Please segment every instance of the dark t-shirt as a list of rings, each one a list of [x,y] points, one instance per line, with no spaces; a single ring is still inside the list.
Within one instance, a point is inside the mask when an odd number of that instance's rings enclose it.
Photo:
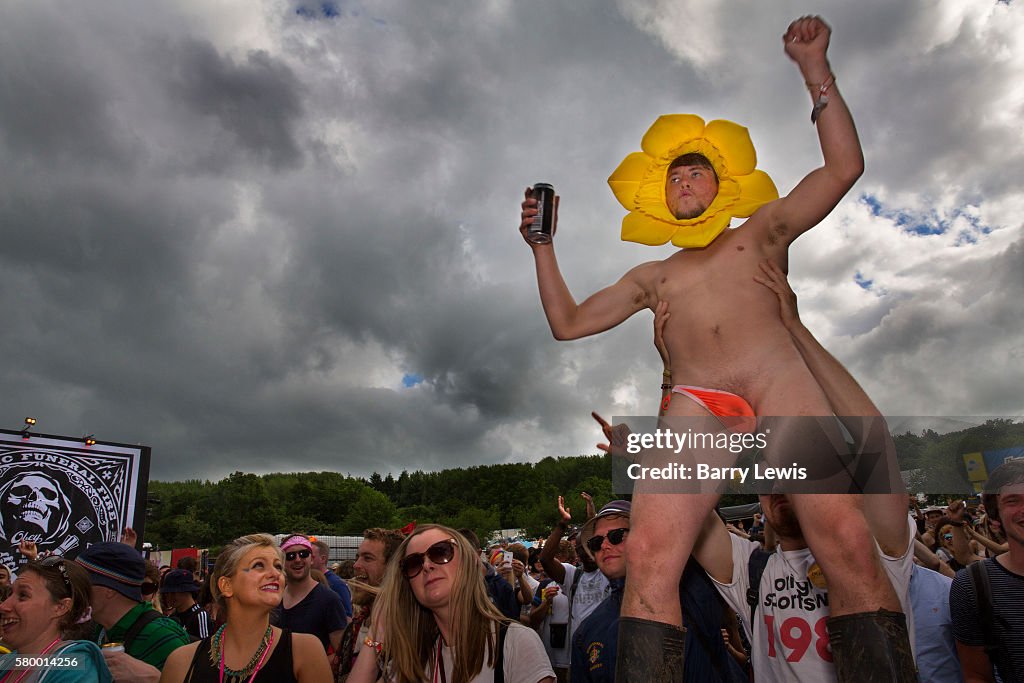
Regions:
[[[484,577],[488,594],[492,602],[503,615],[513,620],[518,621],[521,609],[513,587],[489,565],[487,565],[487,572]]]
[[[176,612],[170,617],[181,624],[189,635],[194,640],[201,640],[211,636],[214,630],[210,619],[207,612],[198,604],[194,604],[191,608],[183,612]]]
[[[351,593],[345,581],[331,570],[325,571],[325,577],[331,589],[341,598],[346,618],[349,619],[353,616]]]
[[[1010,572],[993,558],[984,560],[990,582],[994,616],[993,633],[1005,660],[1009,662],[1009,672],[1000,667],[998,673],[1004,683],[1024,683],[1024,577]],[[965,569],[958,572],[951,585],[949,598],[954,638],[966,646],[981,646],[985,644],[977,598],[969,571]]]
[[[283,629],[298,633],[309,633],[320,639],[326,650],[330,644],[329,637],[330,633],[344,630],[346,623],[346,619],[340,597],[328,588],[319,583],[298,603],[289,609],[283,608],[283,604],[278,606],[272,614],[271,623]]]

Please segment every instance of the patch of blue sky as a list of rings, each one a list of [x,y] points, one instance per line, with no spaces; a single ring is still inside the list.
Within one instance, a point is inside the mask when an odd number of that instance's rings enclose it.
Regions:
[[[961,230],[955,242],[955,246],[960,246],[977,244],[978,240],[977,233],[967,230]]]
[[[365,18],[377,26],[387,26],[388,22],[384,19],[372,16],[366,16],[365,10],[357,2],[335,1],[330,0],[323,2],[310,2],[299,4],[295,11],[296,15],[310,21],[325,20],[334,20],[343,18],[358,19]]]
[[[296,10],[296,14],[304,18],[313,20],[322,18],[333,19],[341,16],[341,11],[339,7],[339,3],[333,2],[323,2],[319,3],[313,3],[300,5]]]
[[[882,204],[875,196],[867,194],[862,194],[859,201],[869,207],[870,211],[873,216],[880,216],[882,212]]]
[[[857,271],[854,276],[854,280],[857,285],[866,290],[870,290],[875,280],[870,279],[865,276],[859,271]]]
[[[423,376],[413,373],[408,373],[403,375],[402,382],[403,386],[407,388],[413,387],[423,382]]]
[[[960,234],[957,239],[957,244],[975,243],[977,234],[989,234],[993,228],[983,224],[977,213],[977,207],[969,205],[955,208],[951,211],[941,215],[936,209],[918,210],[886,207],[877,196],[864,193],[860,196],[858,201],[866,206],[873,216],[887,219],[906,233],[923,236],[942,235],[956,231]],[[974,240],[965,240],[963,234],[975,234]],[[969,227],[964,227],[965,222]]]

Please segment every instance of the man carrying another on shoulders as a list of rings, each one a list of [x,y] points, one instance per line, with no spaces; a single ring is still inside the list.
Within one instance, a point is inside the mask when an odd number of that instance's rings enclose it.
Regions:
[[[767,199],[770,180],[756,176],[754,150],[735,142],[747,134],[728,122],[711,122],[701,137],[693,117],[662,117],[641,143],[653,166],[630,154],[609,181],[618,198],[633,212],[623,222],[624,238],[651,244],[673,243],[688,247],[663,260],[640,264],[618,281],[577,305],[560,273],[552,244],[532,244],[541,301],[553,335],[560,340],[576,339],[609,330],[639,311],[667,302],[672,316],[665,325],[665,342],[672,356],[671,400],[665,412],[667,419],[698,424],[702,432],[729,428],[731,419],[787,417],[779,422],[768,459],[793,457],[826,468],[840,431],[810,433],[790,428],[792,417],[832,415],[830,403],[780,320],[775,298],[750,280],[765,259],[785,269],[790,243],[824,219],[863,173],[863,156],[851,115],[839,93],[826,55],[832,30],[817,16],[794,20],[784,35],[784,51],[797,65],[810,92],[824,162],[782,199]],[[620,679],[664,683],[681,679],[683,631],[679,602],[673,598],[705,518],[718,500],[718,492],[664,494],[659,482],[638,481],[635,491],[631,543],[634,558],[623,598],[618,666]],[[833,649],[848,648],[840,655],[851,681],[879,667],[907,671],[910,641],[906,628],[879,617],[879,610],[897,614],[902,608],[872,540],[872,526],[862,500],[854,495],[794,495],[789,502],[803,523],[803,532],[831,586],[830,605],[833,616],[849,617],[831,622]],[[693,448],[676,455],[653,449],[642,454],[644,466],[664,465],[668,459],[707,463],[723,452]],[[522,205],[520,230],[526,235],[537,213],[537,201],[528,196]],[[751,216],[740,228],[723,232],[730,216]],[[690,227],[702,238],[691,242]],[[850,555],[850,546],[867,550]],[[666,224],[669,230],[654,236]]]

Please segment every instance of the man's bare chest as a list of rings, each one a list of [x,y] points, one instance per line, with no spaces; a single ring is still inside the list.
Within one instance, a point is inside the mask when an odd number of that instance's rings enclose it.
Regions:
[[[659,263],[652,273],[649,285],[649,295],[656,300],[666,300],[672,303],[675,299],[699,297],[703,300],[725,298],[755,284],[752,278],[758,271],[758,262],[766,257],[763,249],[748,235],[743,235],[737,230],[725,234],[706,248],[680,251]]]

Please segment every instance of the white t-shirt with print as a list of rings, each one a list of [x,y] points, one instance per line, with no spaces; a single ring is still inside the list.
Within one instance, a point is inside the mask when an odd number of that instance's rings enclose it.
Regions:
[[[584,572],[576,586],[575,595],[572,601],[569,640],[570,644],[576,629],[594,609],[610,595],[611,589],[608,579],[598,569],[591,572]],[[575,573],[582,570],[573,565],[562,563],[565,573],[564,581],[559,587],[567,596],[573,584]]]
[[[752,629],[750,622],[751,607],[747,602],[747,590],[749,586],[749,557],[760,544],[728,534],[732,545],[733,581],[729,584],[722,584],[712,579],[720,594],[738,615],[752,643],[752,666],[759,683],[803,681],[810,682],[835,681],[836,677],[825,620],[830,616],[827,589],[816,588],[807,578],[808,570],[815,562],[810,550],[778,551],[769,558],[759,585],[759,602],[755,615],[757,629]],[[913,613],[909,596],[910,577],[912,573],[914,529],[910,529],[908,549],[900,557],[889,557],[875,544],[885,572],[893,585],[906,617],[912,650],[914,646]]]

